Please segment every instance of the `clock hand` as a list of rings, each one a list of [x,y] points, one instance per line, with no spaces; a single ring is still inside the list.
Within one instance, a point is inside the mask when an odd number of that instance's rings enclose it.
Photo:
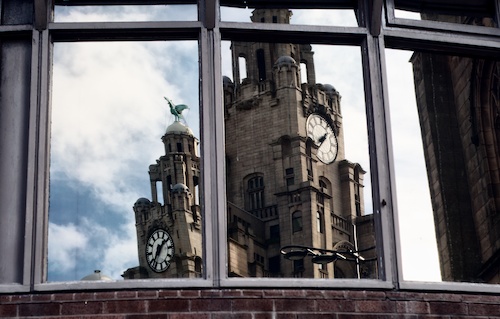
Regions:
[[[155,253],[155,257],[154,259],[156,262],[160,254],[162,249],[165,242],[165,240],[163,240],[161,244],[158,245]]]
[[[326,139],[328,135],[328,132],[326,133],[321,137],[318,139],[319,145],[320,147]]]

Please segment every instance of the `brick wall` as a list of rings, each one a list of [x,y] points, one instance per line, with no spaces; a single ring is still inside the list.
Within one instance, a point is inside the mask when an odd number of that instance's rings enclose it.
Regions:
[[[500,295],[448,293],[374,291],[340,290],[251,290],[142,290],[24,294],[0,295],[0,318],[17,318],[21,317],[40,318],[96,318],[119,319],[157,318],[178,319],[217,319],[228,318],[257,319],[270,318],[274,319],[287,318],[297,319],[348,318],[500,318]]]

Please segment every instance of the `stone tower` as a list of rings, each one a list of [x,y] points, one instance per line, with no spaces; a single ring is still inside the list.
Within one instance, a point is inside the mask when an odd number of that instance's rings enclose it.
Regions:
[[[139,261],[139,267],[128,269],[122,277],[128,279],[139,278],[200,277],[202,270],[202,239],[200,207],[197,200],[198,192],[200,158],[198,154],[198,141],[188,127],[177,120],[168,127],[165,134],[162,138],[165,148],[165,154],[158,159],[156,164],[149,165],[149,173],[151,186],[152,200],[144,198],[138,199],[134,205],[136,224]]]
[[[329,278],[338,277],[376,277],[375,266],[370,266],[361,274],[353,262],[339,262],[317,266],[306,260],[292,261],[284,260],[280,253],[280,248],[287,245],[300,245],[326,249],[357,249],[367,248],[375,243],[372,216],[364,216],[363,193],[363,179],[365,172],[360,165],[345,159],[341,106],[341,96],[333,86],[316,83],[313,53],[310,45],[285,43],[232,42],[233,81],[224,76],[224,104],[225,110],[228,222],[229,276],[256,276]],[[284,9],[255,9],[252,16],[252,22],[277,23],[289,23],[292,11]]]

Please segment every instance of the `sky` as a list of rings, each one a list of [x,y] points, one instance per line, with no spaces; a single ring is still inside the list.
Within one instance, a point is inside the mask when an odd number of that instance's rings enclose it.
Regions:
[[[185,116],[188,125],[199,138],[198,57],[196,41],[157,42],[115,42],[55,43],[54,48],[54,60],[52,104],[48,272],[48,281],[65,281],[78,280],[98,269],[117,281],[125,269],[138,265],[133,203],[140,197],[151,198],[147,169],[164,151],[161,137],[173,119],[163,98],[167,96],[176,104],[187,104],[190,108]],[[438,280],[437,256],[424,260],[414,256],[431,255],[434,232],[429,202],[421,199],[428,195],[422,155],[416,156],[419,146],[421,151],[420,130],[416,116],[411,68],[408,62],[411,52],[388,51],[388,72],[393,129],[398,189],[398,204],[400,212],[405,279],[426,280]],[[316,82],[332,85],[341,93],[347,159],[359,163],[369,172],[360,48],[355,47],[312,46],[315,53]],[[171,19],[196,20],[195,6],[155,6],[155,11],[145,7],[128,6],[103,10],[94,7],[56,8],[56,21],[139,21]],[[356,22],[352,13],[347,11],[294,10],[291,23],[304,24],[316,23],[355,26]],[[249,21],[251,10],[223,9],[222,20]],[[223,45],[223,74],[232,78],[228,42]],[[370,180],[365,178],[366,211],[370,211]],[[418,223],[426,231],[414,231]],[[422,267],[430,269],[423,274]]]

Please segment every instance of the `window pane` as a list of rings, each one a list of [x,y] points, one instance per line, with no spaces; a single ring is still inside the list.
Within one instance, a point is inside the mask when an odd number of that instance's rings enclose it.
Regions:
[[[367,134],[360,47],[355,47],[293,44],[287,43],[251,43],[234,41],[223,43],[223,56],[226,150],[228,221],[239,221],[228,225],[228,275],[242,277],[283,277],[332,278],[337,277],[334,266],[348,278],[378,278],[375,251],[375,236],[373,222]],[[257,188],[252,183],[257,177],[262,186],[258,188],[262,206],[257,207],[252,205]],[[239,72],[241,60],[245,62],[247,71],[244,79]],[[306,256],[291,258],[289,251],[304,251]],[[269,18],[269,11],[260,10],[255,13]],[[259,263],[253,256],[263,256],[264,263]],[[301,72],[301,64],[307,65],[307,72]],[[293,184],[287,180],[293,172]],[[362,251],[358,260],[355,250]],[[302,247],[310,247],[309,255]],[[303,265],[295,262],[303,257]],[[315,263],[325,264],[321,270]]]
[[[48,250],[48,281],[80,280],[95,270],[115,280],[151,277],[200,277],[202,245],[200,208],[198,198],[199,165],[198,56],[196,41],[173,42],[55,43],[54,48],[51,143],[50,195]],[[177,120],[164,97],[168,98],[179,112],[186,104],[190,108],[183,110]]]
[[[496,23],[492,14],[495,10],[494,0],[477,0],[473,1],[467,0],[452,1],[406,0],[395,0],[395,18],[402,18],[420,20],[429,20],[443,22],[482,26],[491,27],[496,27]]]
[[[500,65],[498,61],[418,52],[409,52],[389,50],[387,54],[391,103],[391,117],[394,145],[400,233],[404,279],[431,281],[439,280],[496,283],[500,282],[500,261],[498,257],[500,250],[500,182],[499,173],[500,143]]]
[[[139,21],[197,21],[197,5],[123,5],[95,6],[81,5],[77,6],[73,5],[66,5],[68,2],[62,2],[61,5],[56,5],[54,11],[54,22],[84,22]]]
[[[352,8],[347,9],[331,8],[319,9],[316,6],[316,9],[293,9],[293,14],[285,18],[290,24],[305,25],[325,25],[348,26],[355,27],[359,25],[356,16],[356,11]],[[250,18],[255,8],[250,6],[241,8],[232,6],[221,6],[221,21],[246,22],[282,23],[284,16],[270,15],[267,20],[263,17],[257,16]],[[273,9],[274,12],[278,12],[278,9]]]

